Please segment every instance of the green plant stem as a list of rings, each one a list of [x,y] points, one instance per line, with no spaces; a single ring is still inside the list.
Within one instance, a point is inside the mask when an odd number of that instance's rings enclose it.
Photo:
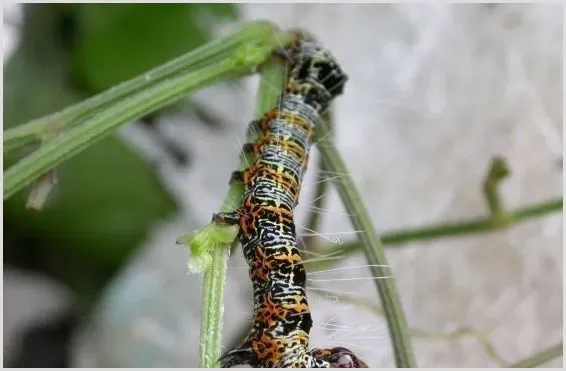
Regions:
[[[223,301],[225,284],[227,272],[227,263],[230,252],[230,245],[237,245],[236,237],[238,232],[237,226],[223,225],[213,226],[219,229],[224,229],[226,233],[226,241],[233,241],[223,245],[212,244],[210,251],[211,264],[207,266],[204,272],[203,283],[203,296],[201,312],[200,347],[199,351],[201,368],[213,368],[217,367],[221,352],[222,331],[223,323],[223,311],[224,305]],[[233,184],[230,188],[219,212],[231,212],[235,210],[239,207],[244,190],[242,186],[238,184]],[[199,232],[201,233],[207,233],[207,227],[211,227],[214,225],[210,224]],[[201,238],[201,240],[206,240],[206,238]]]
[[[509,368],[532,368],[540,366],[554,359],[563,355],[563,342],[550,347],[540,352],[535,355],[522,360],[509,366]]]
[[[50,141],[8,169],[4,175],[4,199],[8,198],[31,182],[69,158],[113,132],[119,126],[143,116],[178,99],[193,89],[207,85],[222,78],[234,77],[240,70],[231,63],[222,62],[214,65],[167,80],[124,100],[101,113],[87,120],[81,125],[72,129]]]
[[[382,243],[389,248],[398,247],[408,242],[434,240],[435,239],[447,238],[477,233],[484,233],[490,231],[503,229],[524,221],[559,211],[563,210],[563,199],[559,198],[534,205],[523,207],[505,212],[507,221],[504,225],[490,216],[483,218],[459,222],[443,223],[435,225],[412,229],[406,229],[382,234]],[[356,241],[338,246],[334,245],[316,250],[325,254],[339,254],[344,256],[352,254],[360,250],[361,246],[359,242]],[[324,265],[328,262],[320,262]]]
[[[319,230],[321,219],[321,210],[324,206],[324,203],[329,183],[325,178],[325,170],[323,160],[319,161],[313,200],[309,205],[310,211],[307,218],[306,227],[307,232]],[[312,243],[316,236],[310,232],[309,234],[303,237],[301,244],[304,248],[308,248]]]
[[[324,160],[326,169],[334,173],[344,174],[339,181],[334,182],[335,186],[350,217],[351,222],[354,228],[363,232],[359,234],[359,238],[374,277],[387,277],[391,274],[384,268],[388,265],[384,252],[383,246],[373,226],[367,211],[339,153],[332,142],[326,138],[323,130],[318,148]],[[415,367],[415,364],[411,341],[407,331],[407,324],[397,292],[394,279],[376,279],[375,281],[387,322],[393,349],[396,366],[402,368]]]
[[[315,187],[313,199],[309,205],[310,211],[306,221],[307,230],[311,231],[315,231],[319,229],[322,215],[321,211],[324,207],[327,192],[329,187],[328,174],[325,164],[322,157],[319,157]],[[315,238],[315,234],[309,234],[303,238],[301,244],[303,248],[307,248],[312,245]],[[328,127],[331,132],[334,125],[331,111],[326,111],[322,118],[327,123]],[[315,141],[319,138],[318,137],[315,137]]]
[[[199,68],[203,66],[212,64],[233,54],[235,50],[246,44],[259,44],[263,43],[272,44],[275,48],[279,39],[286,37],[276,33],[275,27],[266,21],[251,22],[238,31],[225,38],[214,41],[187,53],[169,62],[150,70],[143,74],[122,83],[108,90],[53,114],[36,119],[14,128],[5,131],[3,141],[5,155],[12,151],[25,146],[38,143],[50,126],[55,125],[61,130],[78,123],[81,119],[93,114],[107,106],[138,92],[142,91],[159,82],[185,72]]]
[[[222,320],[222,311],[223,305],[222,300],[227,266],[228,246],[216,248],[212,255],[213,264],[205,272],[204,276],[202,317],[201,330],[200,367],[210,368],[218,366],[217,362],[220,356]],[[256,118],[262,117],[264,113],[276,105],[279,98],[279,94],[285,83],[285,66],[282,60],[275,58],[262,67],[258,99],[256,106]],[[231,186],[227,197],[220,211],[225,212],[236,211],[241,204],[245,189],[239,184],[235,183]],[[243,158],[239,166],[240,171],[249,165],[250,158]],[[237,235],[237,228],[233,228],[233,240]],[[253,133],[249,132],[248,142],[252,140]],[[231,226],[218,226],[218,228],[231,228]]]
[[[223,321],[223,300],[227,269],[227,263],[229,255],[229,249],[222,246],[214,249],[211,253],[211,264],[204,273],[203,284],[203,293],[201,317],[200,348],[200,367],[207,368],[215,368],[221,353],[221,345]]]

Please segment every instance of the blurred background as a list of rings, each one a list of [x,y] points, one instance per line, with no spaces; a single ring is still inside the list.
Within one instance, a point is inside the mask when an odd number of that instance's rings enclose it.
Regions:
[[[335,101],[336,141],[379,233],[483,217],[488,211],[480,188],[493,155],[505,157],[513,173],[501,188],[506,207],[516,208],[562,197],[562,6],[547,4],[528,5],[290,4],[112,4],[16,4],[3,7],[4,129],[63,108],[236,29],[246,20],[267,19],[282,27],[306,27],[333,52],[349,76],[344,95]],[[25,210],[27,190],[4,202],[4,365],[10,367],[198,367],[201,276],[187,274],[188,252],[174,243],[178,236],[206,225],[223,200],[248,123],[253,115],[258,77],[250,77],[201,90],[175,105],[129,125],[57,168],[59,182],[41,213]],[[562,214],[561,210],[498,231],[394,246],[386,250],[411,329],[419,367],[496,367],[531,355],[562,340]],[[361,251],[335,265],[342,268],[310,292],[314,319],[313,346],[343,345],[352,349],[373,367],[394,366],[386,325],[378,310],[379,302]],[[250,283],[240,250],[231,259],[227,285],[224,333],[226,347],[238,340],[251,310]],[[321,216],[319,243],[349,243],[357,237],[332,186]],[[315,170],[308,172],[297,213],[298,225],[304,226],[313,197]],[[463,328],[473,328],[477,335],[452,336]],[[18,158],[4,158],[4,169]],[[316,148],[309,166],[316,169]],[[547,365],[561,366],[562,357]]]

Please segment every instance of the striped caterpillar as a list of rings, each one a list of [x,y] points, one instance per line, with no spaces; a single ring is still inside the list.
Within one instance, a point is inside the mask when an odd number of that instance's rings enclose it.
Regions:
[[[368,367],[349,350],[341,347],[309,350],[309,334],[313,323],[306,295],[306,273],[297,244],[293,211],[298,202],[302,179],[308,160],[308,154],[316,122],[334,97],[342,93],[344,84],[347,78],[329,51],[310,41],[306,41],[299,38],[285,54],[291,57],[292,63],[286,88],[279,106],[264,115],[263,119],[252,122],[252,127],[260,130],[261,136],[256,142],[244,145],[243,152],[256,153],[256,160],[247,170],[233,172],[230,182],[242,181],[246,189],[242,206],[237,212],[214,214],[213,221],[218,223],[239,224],[240,228],[238,236],[247,261],[254,294],[254,324],[244,343],[237,348],[225,354],[220,361],[221,368],[245,364],[255,367],[327,368],[332,367],[348,368]]]

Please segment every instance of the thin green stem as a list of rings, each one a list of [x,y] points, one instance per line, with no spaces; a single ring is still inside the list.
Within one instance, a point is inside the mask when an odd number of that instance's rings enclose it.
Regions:
[[[185,72],[212,64],[233,54],[235,50],[247,44],[258,45],[263,43],[277,46],[278,39],[284,36],[276,34],[276,30],[270,23],[263,21],[249,23],[238,31],[225,38],[214,41],[187,53],[169,62],[150,70],[143,74],[122,83],[106,91],[60,111],[31,121],[27,123],[5,131],[3,141],[5,155],[10,152],[30,144],[38,144],[48,127],[54,125],[61,129],[77,124],[80,120],[93,114],[107,106],[143,90],[157,83]]]
[[[310,212],[307,218],[306,227],[307,232],[319,230],[322,215],[321,210],[323,209],[326,197],[328,186],[328,181],[325,180],[325,171],[322,159],[318,164],[318,169],[315,188],[313,196],[313,199],[309,205]],[[301,244],[303,248],[307,248],[312,245],[312,243],[316,236],[314,233],[310,233],[302,238]]]
[[[322,156],[320,156],[318,163],[317,174],[315,182],[315,188],[313,196],[313,199],[309,205],[309,214],[307,218],[306,227],[307,231],[316,231],[319,229],[323,210],[329,185],[328,176]],[[303,248],[307,248],[312,245],[312,243],[316,237],[314,233],[310,233],[303,238],[301,244]],[[331,133],[334,125],[331,111],[327,111],[322,118],[327,124]],[[318,138],[318,134],[315,140],[315,142]],[[317,126],[318,129],[321,126]]]
[[[483,218],[458,222],[452,222],[412,229],[404,229],[392,232],[382,234],[382,242],[388,248],[400,247],[408,242],[423,241],[454,237],[464,235],[487,232],[507,228],[524,221],[563,210],[563,199],[559,198],[534,205],[511,210],[505,212],[507,221],[504,225],[490,216]],[[338,246],[334,245],[318,250],[327,254],[339,254],[343,256],[352,254],[360,250],[362,245],[356,241]],[[332,262],[319,262],[322,264],[328,264]]]
[[[350,217],[351,222],[354,228],[363,232],[359,234],[359,238],[374,277],[387,277],[392,275],[384,268],[388,265],[380,239],[374,228],[368,213],[339,153],[332,141],[328,140],[323,131],[321,136],[322,140],[318,143],[318,148],[324,159],[326,168],[333,173],[344,174],[339,181],[334,182],[343,203]],[[384,311],[392,343],[396,366],[404,368],[409,367],[415,367],[415,363],[412,348],[411,340],[407,331],[407,322],[398,296],[394,279],[377,279],[375,281]]]
[[[222,300],[227,266],[228,246],[215,246],[212,255],[212,265],[205,270],[201,330],[201,344],[200,353],[201,367],[217,367],[220,354],[223,304]],[[260,118],[278,102],[280,90],[284,88],[285,76],[285,67],[283,62],[276,58],[264,65],[261,74],[258,101],[256,107],[256,117]],[[220,212],[232,212],[238,210],[245,190],[240,184],[234,183],[230,188],[228,195]],[[215,228],[232,229],[227,236],[227,240],[235,240],[237,233],[237,227],[219,225]],[[251,160],[250,158],[242,158],[239,168],[241,170],[246,168]],[[247,139],[251,142],[253,133],[249,131]]]
[[[3,152],[4,156],[8,156],[22,149],[32,145],[37,145],[41,143],[41,131],[39,127],[35,125],[33,126],[26,124],[4,131],[3,142]]]
[[[563,342],[561,342],[544,350],[540,352],[535,355],[522,360],[507,367],[510,368],[532,368],[537,367],[549,362],[558,357],[563,356]]]
[[[229,78],[237,75],[241,68],[235,68],[232,63],[221,62],[206,68],[184,74],[179,77],[169,79],[121,101],[100,114],[88,119],[81,125],[72,129],[50,141],[11,167],[5,172],[4,185],[4,199],[8,198],[31,182],[69,158],[95,143],[111,133],[121,125],[141,117],[180,98],[191,90],[205,86],[222,78]]]
[[[223,301],[229,251],[225,246],[216,246],[211,252],[211,265],[204,271],[203,286],[203,293],[201,317],[200,348],[200,367],[207,368],[212,368],[216,367],[221,351],[220,345],[221,345],[223,321],[223,311],[224,305]]]

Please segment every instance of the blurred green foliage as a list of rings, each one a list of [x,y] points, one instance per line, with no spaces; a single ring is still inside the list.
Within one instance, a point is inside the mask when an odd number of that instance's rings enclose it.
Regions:
[[[231,4],[141,4],[137,5],[127,4],[84,4],[77,7],[78,36],[76,42],[76,48],[73,54],[73,66],[77,79],[90,89],[96,92],[106,89],[122,81],[133,77],[153,67],[165,62],[201,45],[210,39],[212,33],[204,27],[220,22],[224,18],[233,20],[236,16],[235,7]]]
[[[4,66],[4,129],[14,126],[65,107],[203,44],[213,36],[211,27],[222,20],[219,16],[236,19],[236,7],[230,4],[170,4],[166,5],[130,4],[43,4],[25,5],[20,45]],[[43,210],[38,213],[24,209],[28,190],[4,202],[4,260],[9,264],[46,273],[74,289],[84,310],[90,307],[103,286],[119,269],[134,249],[143,241],[152,225],[169,217],[176,211],[176,203],[164,187],[147,161],[116,136],[104,140],[73,158],[57,169],[58,181]],[[4,169],[17,159],[4,160]]]

